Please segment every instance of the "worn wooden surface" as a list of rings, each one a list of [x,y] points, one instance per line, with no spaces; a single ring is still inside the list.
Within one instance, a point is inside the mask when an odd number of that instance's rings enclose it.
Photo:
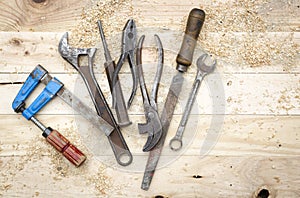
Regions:
[[[142,191],[140,187],[147,156],[141,149],[146,139],[137,133],[137,123],[144,120],[142,102],[139,92],[129,112],[133,125],[123,129],[124,136],[134,156],[133,164],[127,168],[118,166],[111,155],[110,147],[104,147],[107,142],[102,134],[99,141],[86,135],[95,129],[74,113],[71,108],[58,99],[51,101],[38,115],[39,119],[48,125],[59,130],[84,151],[88,155],[88,159],[82,167],[76,168],[71,165],[47,144],[36,127],[12,110],[11,103],[31,70],[38,64],[42,64],[55,76],[62,80],[66,87],[82,97],[87,104],[92,104],[82,82],[74,69],[60,57],[57,48],[61,35],[67,31],[78,33],[83,22],[85,9],[95,11],[92,7],[96,5],[98,1],[23,0],[2,0],[0,4],[0,89],[1,96],[0,115],[0,197],[126,197],[257,197],[261,189],[266,189],[271,197],[300,197],[300,191],[300,133],[300,65],[299,46],[300,40],[299,1],[260,1],[256,4],[240,1],[229,1],[225,4],[221,1],[122,1],[118,3],[111,1],[98,5],[106,8],[103,12],[103,19],[114,21],[112,25],[120,24],[113,33],[111,27],[105,27],[113,57],[119,57],[120,31],[129,17],[135,18],[140,29],[152,27],[165,31],[172,30],[177,42],[166,36],[162,36],[166,52],[165,67],[158,99],[159,108],[162,108],[171,78],[175,71],[175,60],[188,12],[194,7],[199,7],[207,11],[207,24],[203,29],[200,42],[203,48],[218,58],[217,71],[207,78],[200,90],[185,135],[183,152],[175,153],[168,148],[168,142],[176,131],[188,93],[196,71],[196,65],[192,66],[187,74],[185,84],[167,137],[163,155],[149,191]],[[243,57],[243,48],[248,49],[248,45],[239,45],[248,38],[263,39],[269,42],[266,55],[262,54],[267,61],[254,66],[255,60]],[[95,70],[102,89],[110,102],[109,90],[104,73],[102,47],[97,39],[98,51]],[[264,21],[262,29],[255,26],[261,24],[239,18],[236,14],[243,11],[254,19],[258,17]],[[222,8],[227,8],[231,4],[240,6],[237,11],[220,12]],[[145,66],[148,73],[145,80],[150,83],[154,74],[150,67]],[[153,52],[145,53],[144,62],[153,63]],[[239,19],[249,28],[255,28],[251,33],[236,24]],[[132,78],[125,65],[120,79]],[[259,55],[264,52],[258,47],[252,53]],[[130,83],[123,85],[126,93],[130,90]],[[96,29],[86,35],[98,33]],[[232,29],[225,23],[232,24]],[[94,147],[89,144],[99,144]],[[211,129],[217,130],[212,134]]]

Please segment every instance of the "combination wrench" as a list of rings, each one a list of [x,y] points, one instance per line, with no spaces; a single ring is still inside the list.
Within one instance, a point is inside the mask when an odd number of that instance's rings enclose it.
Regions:
[[[169,145],[172,150],[177,151],[181,149],[182,147],[182,139],[185,128],[192,108],[199,89],[203,80],[205,76],[213,72],[216,66],[217,61],[215,59],[211,65],[209,65],[205,64],[205,61],[208,56],[208,54],[203,54],[198,58],[197,63],[197,72],[196,77],[193,84],[192,89],[189,96],[183,115],[178,128],[175,136],[170,140]]]

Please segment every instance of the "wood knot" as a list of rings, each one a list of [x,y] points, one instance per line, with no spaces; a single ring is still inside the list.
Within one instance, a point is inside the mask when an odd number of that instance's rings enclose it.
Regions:
[[[193,175],[193,178],[198,179],[203,177],[200,175]]]
[[[153,198],[166,198],[162,195],[157,195]]]
[[[16,38],[12,38],[9,42],[11,45],[20,46],[21,45],[23,41],[20,39]]]
[[[273,189],[268,186],[264,186],[266,185],[262,186],[255,191],[253,197],[254,198],[269,198],[276,197],[276,193]]]
[[[46,1],[47,0],[33,0],[33,2],[38,3],[42,3]]]

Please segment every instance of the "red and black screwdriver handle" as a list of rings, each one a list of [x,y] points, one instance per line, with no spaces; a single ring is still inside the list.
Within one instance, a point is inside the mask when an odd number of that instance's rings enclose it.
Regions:
[[[77,147],[70,143],[71,142],[60,133],[56,130],[54,130],[50,127],[46,127],[38,120],[33,116],[32,118],[31,116],[31,121],[43,131],[43,137],[45,137],[47,141],[48,142],[58,151],[63,154],[63,156],[67,158],[69,161],[77,167],[81,165],[86,159],[86,157]]]

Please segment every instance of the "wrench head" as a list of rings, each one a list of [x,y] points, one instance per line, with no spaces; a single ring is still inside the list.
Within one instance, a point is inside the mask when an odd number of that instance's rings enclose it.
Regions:
[[[215,59],[212,64],[208,65],[205,62],[205,61],[208,57],[208,54],[204,54],[200,56],[197,60],[197,66],[198,70],[200,70],[202,72],[207,74],[213,72],[216,66],[217,62]]]
[[[74,67],[77,69],[79,68],[79,56],[86,55],[92,58],[94,57],[96,50],[96,48],[76,48],[69,46],[68,41],[68,32],[66,32],[62,37],[60,41],[58,46],[58,50],[61,56],[67,61]]]

